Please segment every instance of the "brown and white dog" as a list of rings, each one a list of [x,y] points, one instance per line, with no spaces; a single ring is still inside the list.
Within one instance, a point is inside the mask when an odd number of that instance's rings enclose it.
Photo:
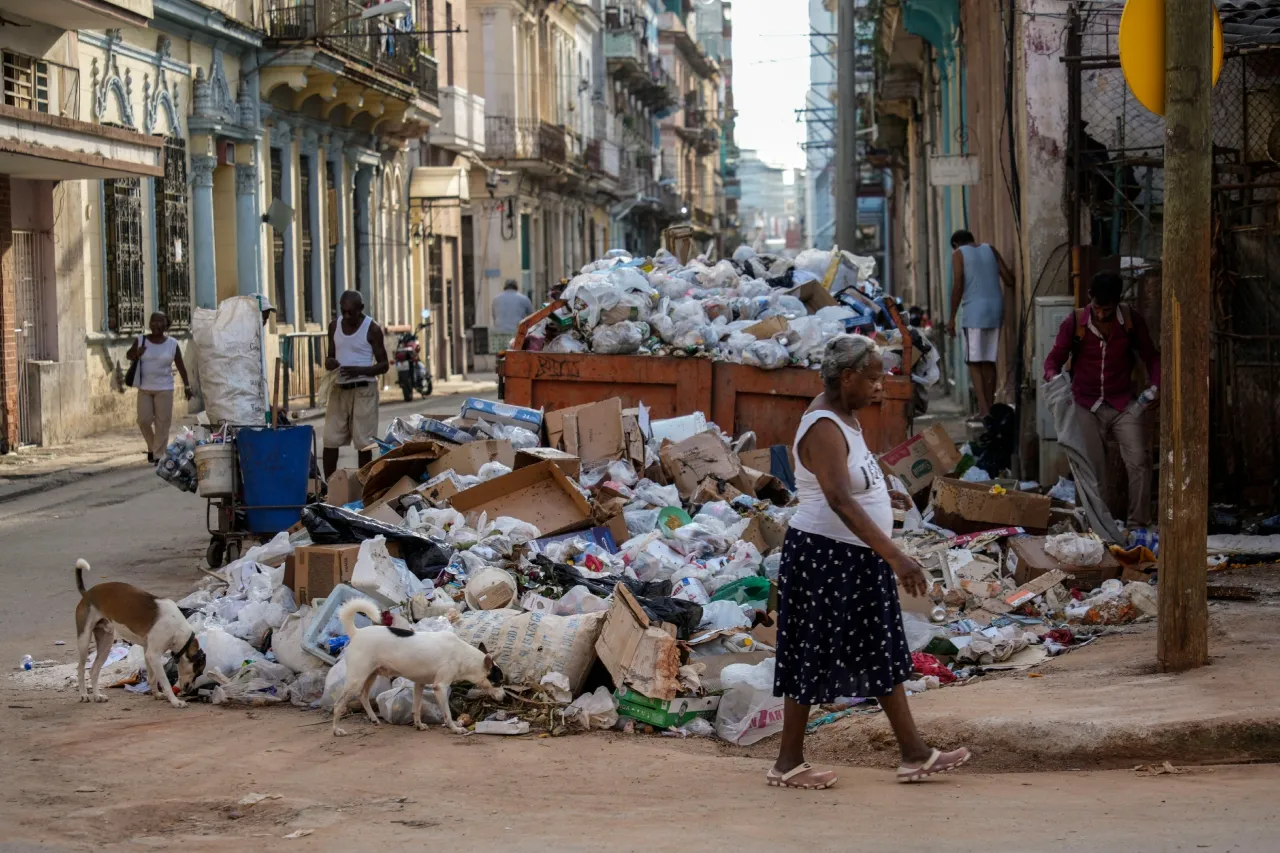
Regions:
[[[346,670],[344,686],[333,711],[333,734],[339,736],[347,734],[338,725],[351,699],[357,695],[370,721],[377,726],[380,722],[370,703],[370,689],[378,676],[401,677],[413,682],[413,723],[419,731],[428,728],[421,720],[421,703],[424,686],[431,685],[447,726],[455,733],[465,734],[465,730],[453,721],[445,689],[455,682],[466,681],[485,691],[495,700],[501,700],[506,694],[499,685],[504,676],[486,650],[472,646],[452,632],[416,632],[411,629],[380,624],[380,610],[370,600],[356,599],[343,604],[337,616],[350,640],[343,654]],[[355,623],[356,614],[363,615],[375,624],[357,629]]]
[[[86,590],[81,573],[91,568],[84,559],[78,559],[75,567],[76,585],[82,596],[76,610],[76,622],[79,665],[77,670],[80,702],[91,701],[85,686],[84,670],[91,642],[96,639],[97,655],[91,670],[92,701],[104,702],[108,699],[98,688],[99,675],[116,636],[143,647],[147,672],[154,699],[166,698],[175,708],[184,708],[186,703],[176,697],[163,668],[162,657],[165,652],[176,652],[180,688],[184,693],[204,670],[206,657],[186,619],[172,600],[159,598],[127,583],[107,581]]]

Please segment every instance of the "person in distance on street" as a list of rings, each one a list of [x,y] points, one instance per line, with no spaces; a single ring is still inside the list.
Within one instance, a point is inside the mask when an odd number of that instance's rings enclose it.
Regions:
[[[971,757],[967,748],[944,753],[927,745],[915,727],[902,684],[912,675],[912,661],[901,616],[898,583],[911,595],[925,595],[929,584],[920,563],[903,553],[891,539],[894,507],[907,509],[911,498],[888,488],[875,456],[868,449],[857,413],[882,393],[883,359],[873,340],[859,335],[841,335],[827,343],[820,371],[825,390],[814,400],[799,424],[794,449],[798,507],[784,539],[779,578],[779,609],[774,696],[785,697],[783,727],[778,759],[765,778],[770,786],[806,789],[828,789],[838,780],[834,771],[816,769],[805,762],[803,748],[810,707],[846,697],[877,697],[897,738],[901,755],[897,780],[908,783],[959,767]]]

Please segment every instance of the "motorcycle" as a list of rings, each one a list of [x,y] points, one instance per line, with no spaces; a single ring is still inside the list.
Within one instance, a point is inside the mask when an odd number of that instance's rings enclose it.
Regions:
[[[422,313],[422,321],[413,332],[405,332],[400,335],[394,354],[394,360],[398,375],[398,382],[403,392],[405,402],[411,402],[415,389],[425,398],[431,395],[433,388],[433,380],[421,354],[421,346],[417,336],[417,331],[427,329],[431,311],[424,309]]]

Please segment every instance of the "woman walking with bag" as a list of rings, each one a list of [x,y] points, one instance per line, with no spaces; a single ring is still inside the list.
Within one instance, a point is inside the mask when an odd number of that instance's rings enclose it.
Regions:
[[[897,583],[913,595],[925,594],[928,582],[919,562],[903,553],[891,539],[894,505],[905,509],[910,497],[889,491],[875,456],[868,450],[856,412],[876,400],[883,382],[883,362],[878,347],[861,335],[841,335],[827,343],[820,371],[825,391],[814,400],[797,429],[795,449],[798,507],[784,539],[779,580],[779,615],[774,696],[785,697],[783,729],[778,759],[766,776],[771,786],[807,789],[827,789],[837,782],[835,772],[813,768],[804,761],[803,744],[811,705],[835,702],[838,697],[877,697],[899,744],[901,760],[896,779],[909,783],[959,766],[970,758],[967,748],[944,753],[927,745],[915,727],[902,684],[911,677],[912,663],[902,621]]]
[[[182,379],[186,398],[191,399],[192,393],[182,356],[176,340],[167,335],[169,320],[165,314],[158,312],[151,314],[149,324],[151,334],[137,337],[126,356],[132,363],[126,378],[126,384],[138,390],[137,409],[137,422],[147,448],[148,461],[153,463],[165,453],[172,416],[174,388],[173,370],[175,366]]]

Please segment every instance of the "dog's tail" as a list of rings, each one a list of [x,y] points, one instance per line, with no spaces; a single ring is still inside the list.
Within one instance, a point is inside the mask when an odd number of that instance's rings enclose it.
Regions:
[[[381,610],[369,599],[358,598],[343,604],[338,611],[338,619],[348,637],[354,639],[356,631],[355,618],[357,614],[363,615],[376,625],[381,623]]]
[[[75,576],[77,589],[79,593],[83,595],[86,591],[82,574],[84,572],[90,571],[90,564],[82,558],[76,561],[75,568]]]

